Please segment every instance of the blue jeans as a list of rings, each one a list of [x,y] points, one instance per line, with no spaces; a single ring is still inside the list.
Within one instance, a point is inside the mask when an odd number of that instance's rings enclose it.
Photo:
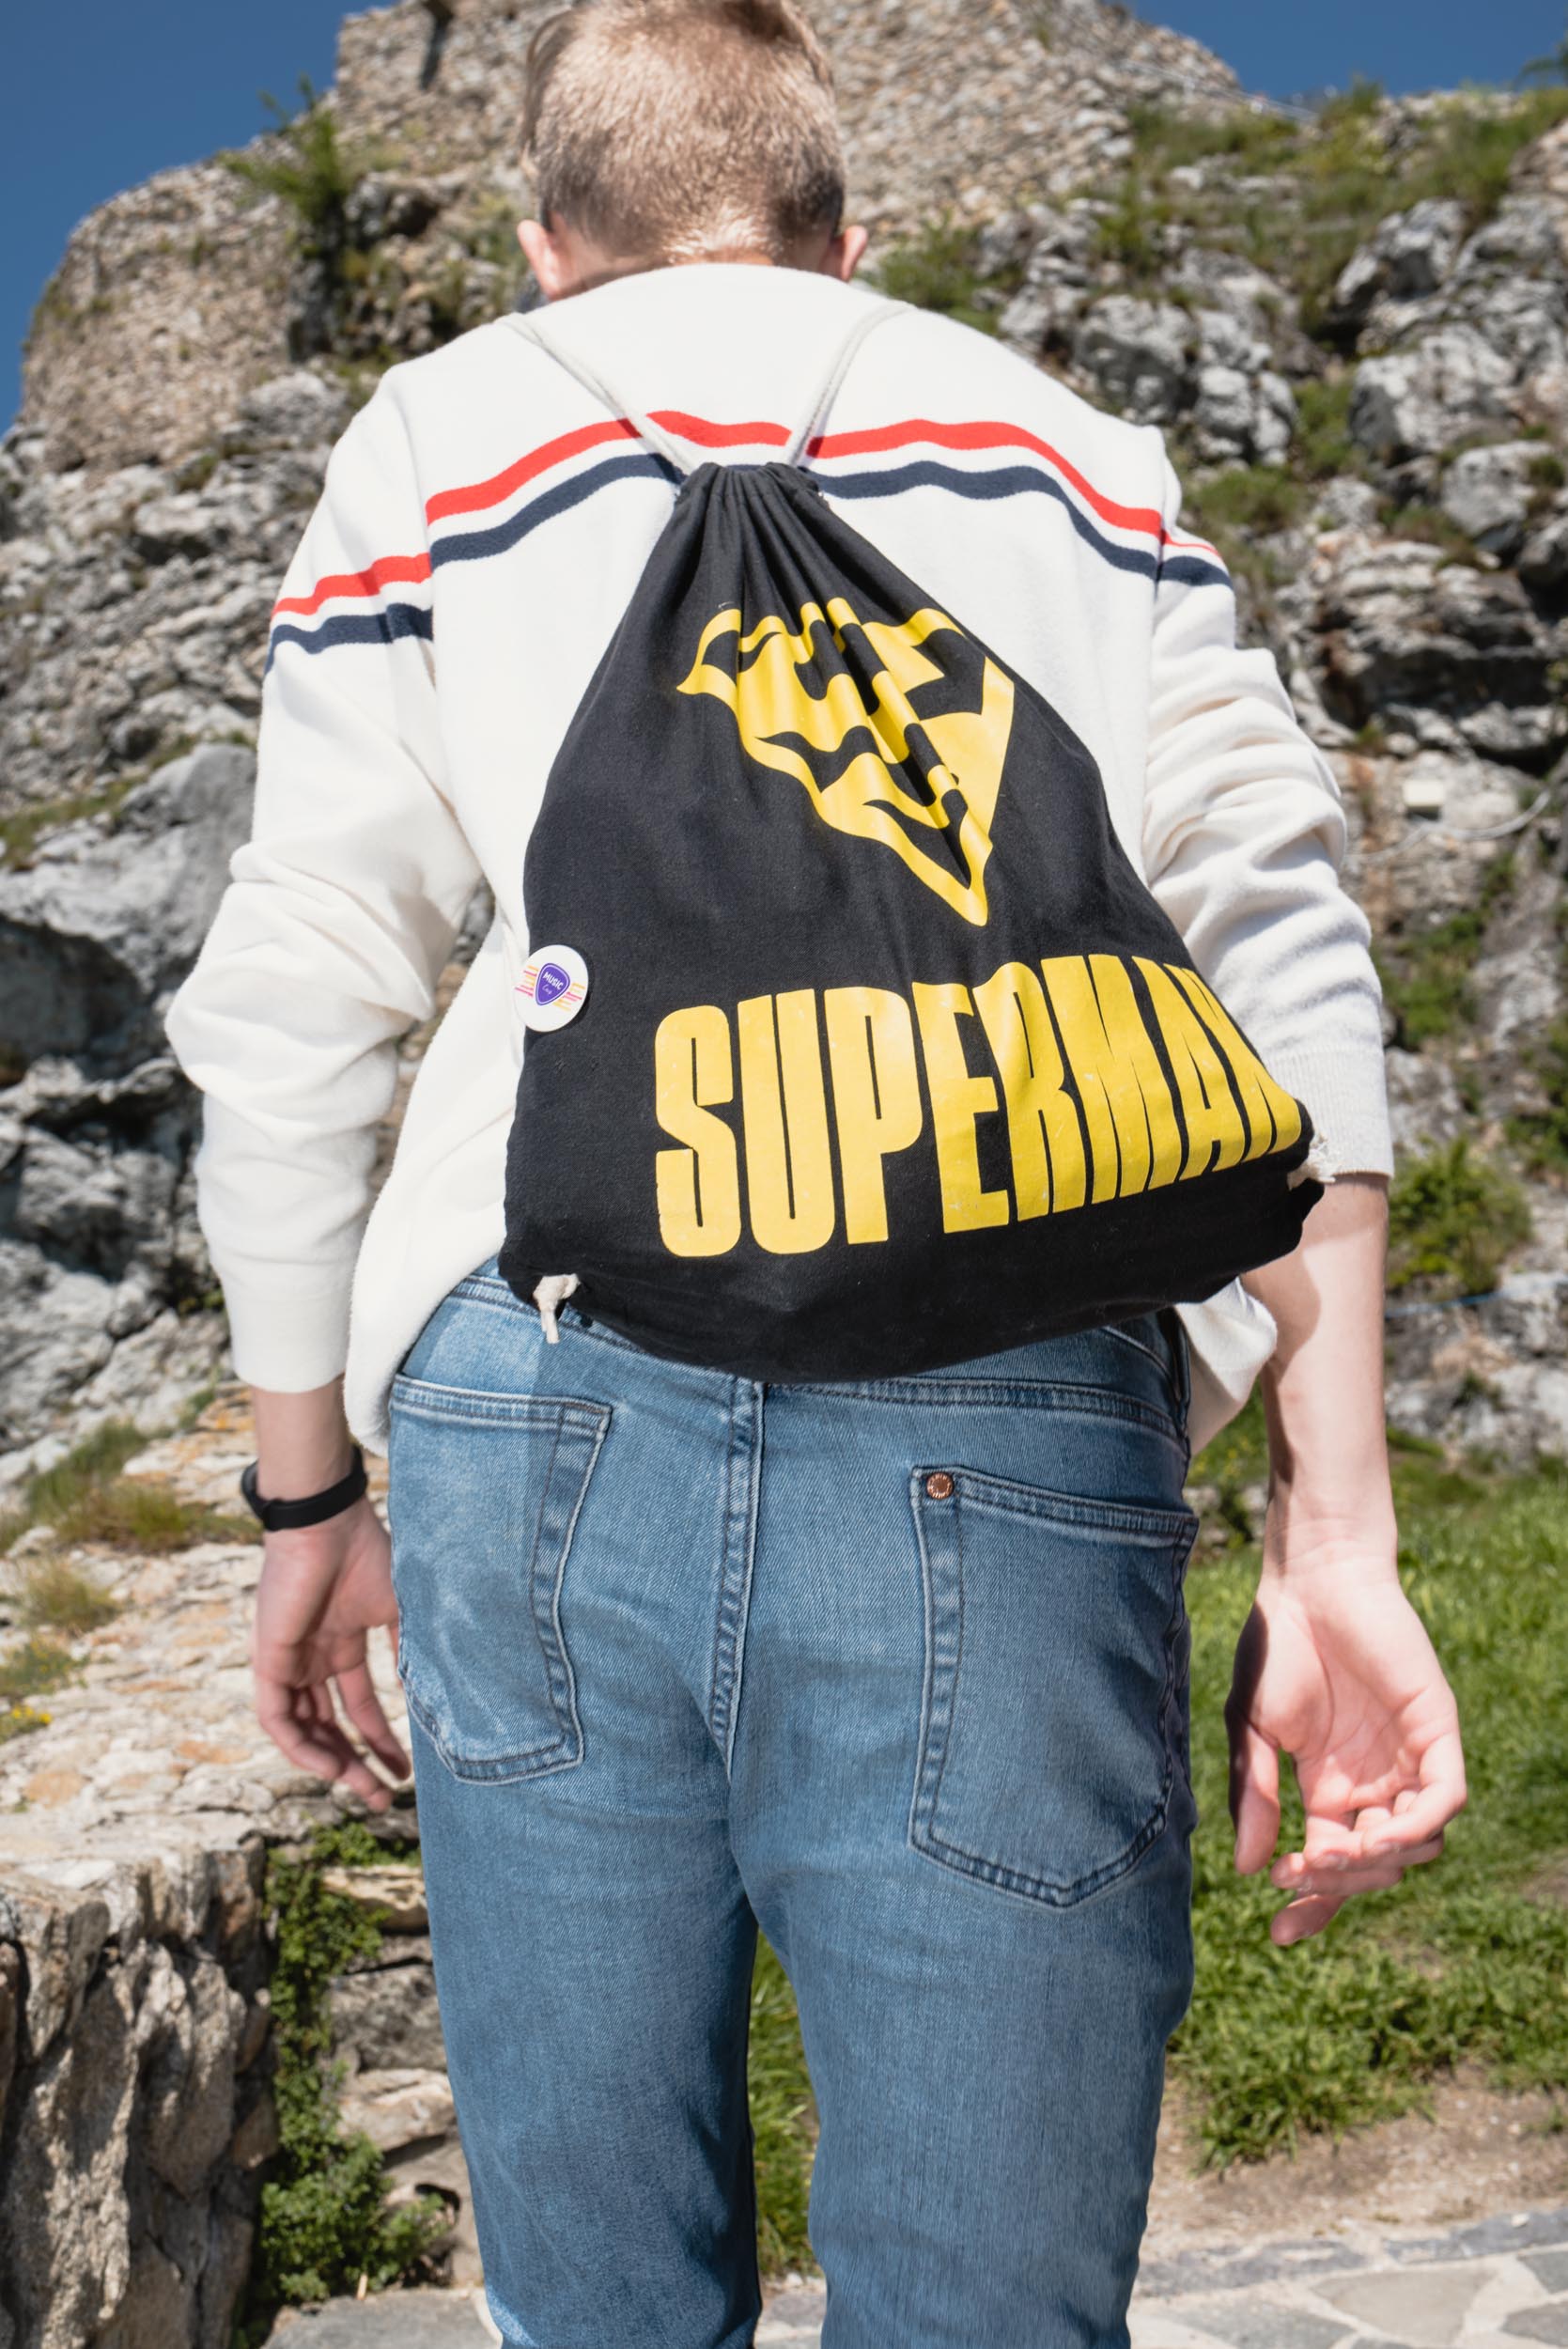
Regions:
[[[657,1359],[566,1308],[555,1346],[490,1261],[441,1302],[404,1361],[394,1390],[389,1511],[439,1999],[493,2315],[518,2349],[742,2349],[760,2312],[746,2073],[749,1986],[759,1923],[792,1977],[820,2123],[809,2225],[829,2288],[824,2349],[1041,2349],[1125,2344],[1169,2038],[1191,1994],[1188,1681],[1185,1341],[1173,1317],[1153,1316],[884,1383],[762,1386]]]

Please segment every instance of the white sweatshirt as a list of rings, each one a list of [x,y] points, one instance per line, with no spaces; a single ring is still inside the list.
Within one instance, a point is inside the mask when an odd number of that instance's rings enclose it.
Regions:
[[[523,850],[557,747],[672,507],[670,482],[634,430],[502,317],[388,372],[340,437],[276,605],[262,698],[255,821],[202,952],[166,1015],[173,1050],[207,1098],[197,1169],[200,1221],[226,1298],[237,1373],[265,1390],[309,1391],[346,1371],[345,1408],[361,1441],[384,1448],[389,1381],[441,1297],[502,1244],[504,1154],[520,1062]],[[882,325],[858,351],[808,459],[831,505],[1053,705],[1097,758],[1117,835],[1228,1009],[1319,1128],[1318,1172],[1391,1171],[1375,976],[1365,919],[1338,883],[1345,825],[1333,777],[1296,723],[1271,655],[1235,648],[1234,595],[1218,555],[1179,527],[1179,490],[1158,432],[1107,417],[981,333],[911,310]],[[662,269],[613,282],[554,308],[550,331],[621,399],[704,457],[740,464],[777,459],[871,296],[815,273],[722,263]],[[1270,1316],[1236,1284],[1183,1313],[1193,1349],[1195,1448],[1238,1408],[1276,1338]],[[374,1137],[394,1097],[396,1039],[433,1012],[437,981],[480,876],[494,893],[497,919],[418,1068],[390,1174],[371,1207]]]

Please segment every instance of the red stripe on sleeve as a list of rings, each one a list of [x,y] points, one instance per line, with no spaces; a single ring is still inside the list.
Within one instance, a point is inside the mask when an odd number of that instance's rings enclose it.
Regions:
[[[614,418],[579,428],[545,443],[486,480],[438,492],[426,503],[427,523],[455,515],[479,511],[501,503],[516,490],[542,473],[578,454],[617,439],[637,437],[628,419]]]
[[[427,552],[415,555],[381,557],[362,572],[327,575],[318,582],[308,595],[282,598],[273,606],[273,616],[286,613],[309,615],[318,611],[323,602],[338,597],[375,596],[382,587],[394,583],[422,583],[430,577],[431,566]]]

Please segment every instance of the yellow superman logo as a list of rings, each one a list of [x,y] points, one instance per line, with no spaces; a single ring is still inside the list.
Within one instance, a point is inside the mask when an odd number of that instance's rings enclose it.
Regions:
[[[798,634],[778,614],[743,632],[739,608],[723,609],[706,626],[681,692],[710,694],[731,708],[746,753],[761,765],[798,779],[824,821],[842,833],[881,843],[964,919],[978,926],[988,919],[985,875],[991,849],[991,829],[1013,725],[1014,682],[990,658],[986,658],[978,709],[916,711],[910,695],[950,675],[927,648],[946,631],[963,642],[963,631],[939,610],[925,608],[902,624],[862,623],[844,597],[802,606]],[[830,640],[842,666],[833,663],[821,638]]]

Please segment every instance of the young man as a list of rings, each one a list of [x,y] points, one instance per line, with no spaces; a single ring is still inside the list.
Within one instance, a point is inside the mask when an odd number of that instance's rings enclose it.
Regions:
[[[843,170],[826,62],[794,0],[584,0],[536,41],[526,117],[540,217],[520,226],[561,361],[505,318],[390,372],[343,436],[277,607],[264,694],[256,828],[168,1032],[207,1101],[200,1208],[255,1406],[269,1532],[254,1644],[259,1714],[290,1759],[380,1808],[408,1765],[370,1684],[368,1634],[399,1624],[443,2021],[495,2320],[517,2349],[735,2349],[759,2309],[745,2086],[746,1999],[758,1921],[793,1974],[821,2122],[811,2229],[829,2283],[829,2349],[1004,2349],[1124,2341],[1170,2034],[1191,1991],[1183,1479],[1189,1452],[1265,1377],[1274,1470],[1262,1578],[1229,1708],[1238,1868],[1273,1867],[1282,1943],[1436,1853],[1465,1792],[1453,1699],[1398,1579],[1380,1397],[1388,1125],[1367,926],[1338,884],[1342,809],[1265,654],[1240,652],[1222,564],[1187,533],[1159,435],[1102,416],[982,335],[914,311],[886,320],[841,364],[875,298],[849,284],[866,238],[842,221]],[[523,854],[554,756],[671,513],[674,461],[768,464],[818,416],[802,461],[827,502],[1057,711],[1097,761],[1114,832],[1223,1003],[1316,1125],[1327,1190],[1296,1252],[1203,1303],[1008,1350],[978,1326],[971,1361],[912,1379],[769,1385],[662,1360],[551,1296],[547,1317],[499,1277],[504,1164],[521,1050]],[[418,1074],[390,1179],[369,1212],[374,1133],[393,1097],[396,1037],[420,1019],[481,876],[498,918]],[[351,1432],[380,1444],[390,1422],[393,1552],[351,1468]],[[1309,1814],[1303,1850],[1277,1858],[1279,1755],[1293,1756]]]

